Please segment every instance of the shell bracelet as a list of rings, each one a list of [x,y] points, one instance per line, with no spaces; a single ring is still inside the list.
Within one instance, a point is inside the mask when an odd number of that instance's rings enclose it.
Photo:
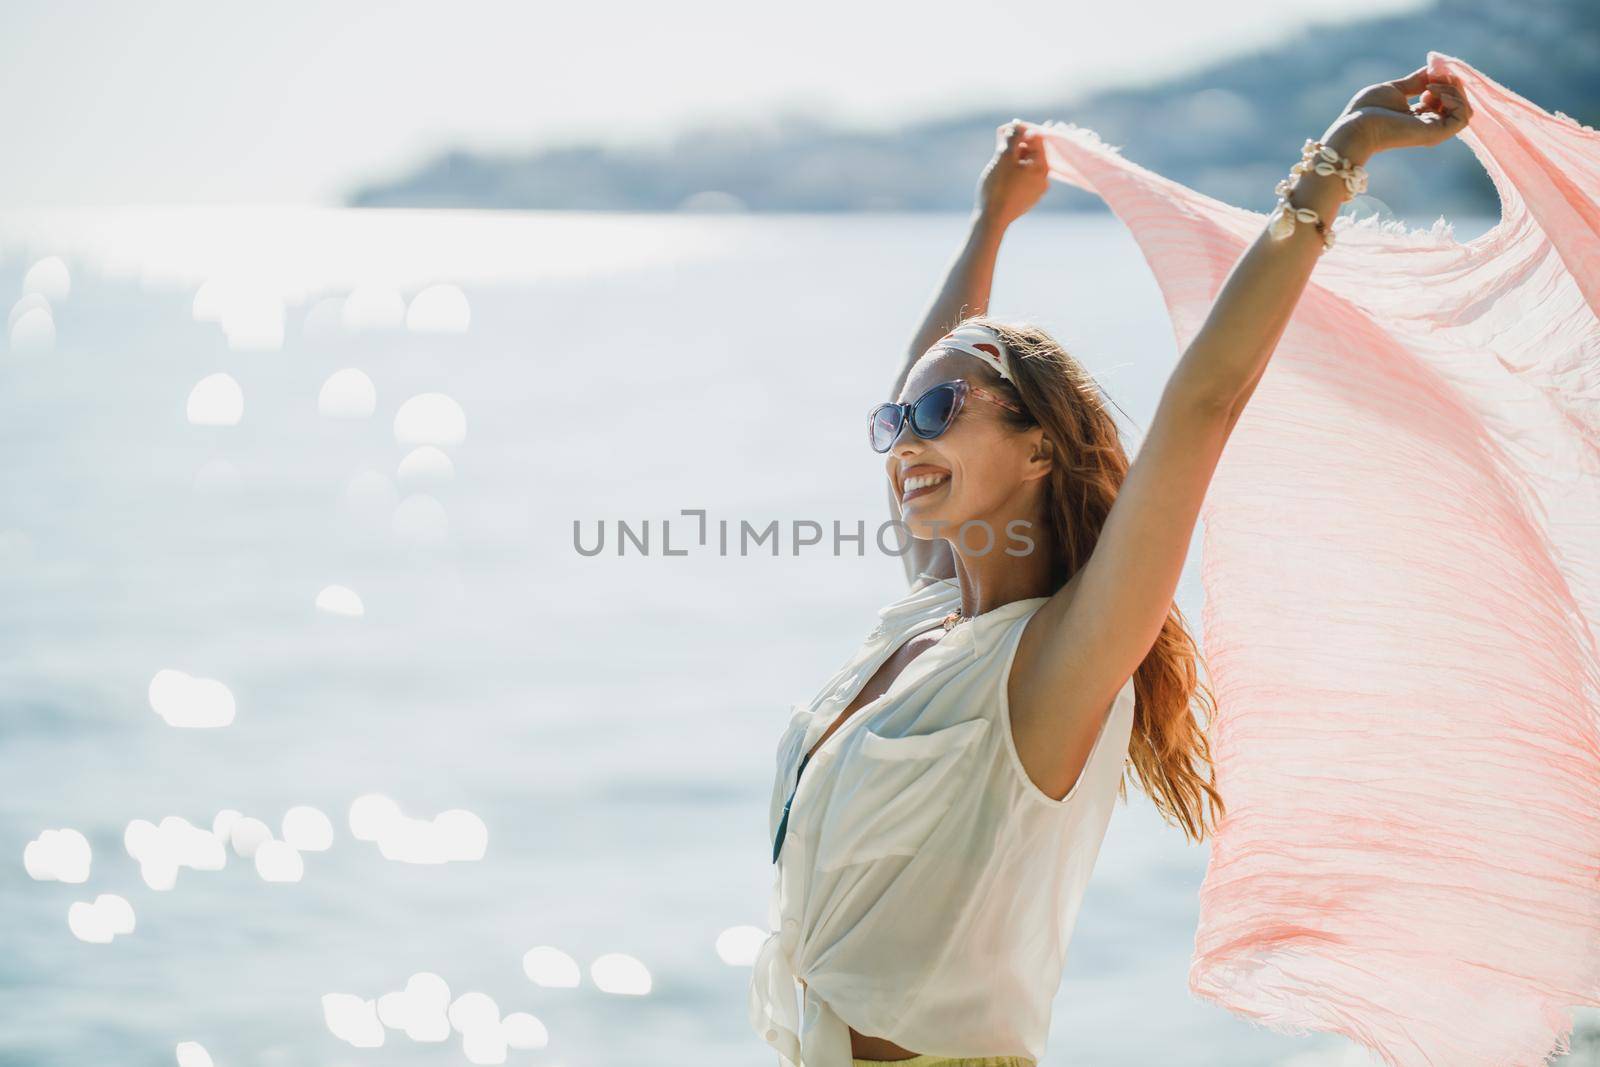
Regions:
[[[1317,213],[1309,208],[1298,208],[1288,202],[1288,195],[1298,184],[1301,175],[1308,172],[1324,175],[1336,175],[1344,181],[1347,191],[1346,200],[1367,190],[1368,173],[1363,166],[1352,162],[1324,143],[1308,138],[1304,143],[1301,159],[1291,167],[1289,175],[1278,183],[1275,190],[1279,200],[1268,221],[1268,231],[1272,238],[1282,240],[1292,233],[1297,222],[1312,224],[1322,236],[1324,250],[1332,247],[1334,239],[1331,223],[1325,224]]]

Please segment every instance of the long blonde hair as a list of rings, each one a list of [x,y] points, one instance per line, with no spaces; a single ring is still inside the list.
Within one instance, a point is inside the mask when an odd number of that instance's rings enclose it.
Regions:
[[[1040,425],[1053,443],[1056,459],[1046,487],[1046,507],[1055,567],[1051,589],[1060,589],[1089,558],[1129,468],[1129,461],[1101,390],[1090,374],[1045,331],[1029,324],[1008,324],[981,315],[964,321],[996,330],[1010,349],[1014,387],[986,368],[985,385],[1015,393],[1030,416],[1001,412],[1017,428]],[[1216,787],[1207,732],[1217,711],[1213,692],[1198,676],[1202,656],[1177,605],[1173,604],[1154,644],[1134,674],[1135,716],[1129,756],[1144,791],[1164,817],[1197,843],[1207,837],[1206,808],[1209,799],[1212,830],[1225,808]],[[1191,702],[1200,704],[1203,724],[1191,712]],[[1124,776],[1118,794],[1126,799],[1127,780]]]

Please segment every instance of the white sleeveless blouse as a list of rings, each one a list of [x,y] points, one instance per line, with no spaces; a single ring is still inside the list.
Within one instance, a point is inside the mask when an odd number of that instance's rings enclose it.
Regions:
[[[1127,755],[1135,703],[1131,676],[1111,703],[1082,776],[1063,800],[1052,799],[1027,777],[1010,732],[1005,680],[1025,625],[1047,597],[1014,601],[961,624],[909,663],[886,693],[853,714],[810,758],[794,793],[769,905],[769,934],[755,961],[749,1000],[750,1025],[779,1052],[782,1067],[852,1067],[848,1026],[923,1054],[962,1057],[1017,1055],[1041,1059],[1079,905],[1112,812]],[[769,845],[774,840],[803,756],[895,650],[960,606],[959,585],[948,579],[925,582],[879,612],[880,622],[857,652],[806,707],[797,707],[779,745],[769,817]]]

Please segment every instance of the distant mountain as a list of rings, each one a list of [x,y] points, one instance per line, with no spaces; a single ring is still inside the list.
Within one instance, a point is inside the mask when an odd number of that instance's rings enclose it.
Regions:
[[[1273,205],[1273,187],[1297,158],[1304,138],[1318,136],[1358,88],[1420,67],[1431,48],[1460,58],[1548,110],[1563,112],[1588,125],[1600,126],[1600,0],[1442,0],[1425,11],[1308,29],[1286,44],[1235,58],[1156,85],[1096,93],[1053,109],[979,111],[872,134],[789,116],[758,126],[691,129],[660,147],[633,149],[592,145],[540,149],[516,156],[452,151],[431,160],[400,180],[358,188],[347,200],[353,206],[454,207],[601,210],[899,211],[960,210],[970,207],[977,174],[992,150],[994,127],[1017,114],[1034,121],[1056,118],[1092,128],[1132,160],[1227,202],[1265,212]],[[1499,207],[1490,181],[1463,144],[1452,143],[1432,152],[1383,153],[1370,164],[1371,192],[1403,216],[1428,222],[1438,215],[1493,214]],[[1056,187],[1044,203],[1046,208],[1079,209],[1095,200],[1079,190]]]

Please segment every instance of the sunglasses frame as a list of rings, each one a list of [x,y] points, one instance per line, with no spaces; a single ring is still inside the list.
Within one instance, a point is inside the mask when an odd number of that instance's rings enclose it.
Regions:
[[[936,384],[910,402],[883,402],[869,410],[869,444],[875,453],[884,454],[890,451],[905,427],[909,426],[915,435],[925,440],[933,440],[943,435],[956,421],[968,395],[989,401],[1019,414],[1027,414],[1021,407],[989,390],[971,384],[964,379],[957,378]],[[924,434],[918,429],[912,416],[913,409],[938,389],[953,388],[956,394],[950,416],[943,427],[931,434]],[[899,423],[888,446],[882,449],[877,448],[873,431],[879,415],[886,407],[898,411]]]

